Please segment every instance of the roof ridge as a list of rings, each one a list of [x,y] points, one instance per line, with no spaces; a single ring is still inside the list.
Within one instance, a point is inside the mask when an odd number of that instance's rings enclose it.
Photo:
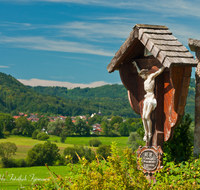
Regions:
[[[154,29],[159,29],[168,30],[169,28],[163,25],[155,25],[141,24],[136,24],[133,28],[133,30],[136,26],[139,30],[141,28]]]

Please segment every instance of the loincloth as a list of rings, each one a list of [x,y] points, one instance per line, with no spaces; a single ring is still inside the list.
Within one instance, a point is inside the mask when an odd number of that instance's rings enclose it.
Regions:
[[[145,98],[144,102],[142,103],[144,104],[148,104],[146,105],[151,104],[153,107],[153,111],[157,106],[157,102],[155,98],[151,99],[153,98]]]

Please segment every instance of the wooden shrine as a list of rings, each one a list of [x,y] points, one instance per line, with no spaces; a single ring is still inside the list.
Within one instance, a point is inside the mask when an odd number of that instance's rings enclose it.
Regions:
[[[151,164],[143,165],[143,171],[147,173],[153,173],[160,168],[162,160],[162,156],[163,142],[170,140],[173,136],[174,127],[179,123],[180,118],[184,113],[190,80],[191,72],[191,68],[197,66],[197,64],[189,50],[178,41],[171,33],[166,26],[136,24],[129,36],[124,43],[116,53],[107,68],[109,73],[119,70],[122,83],[126,87],[130,104],[133,110],[138,114],[142,116],[143,112],[143,105],[145,92],[144,87],[144,80],[139,75],[133,63],[134,61],[142,69],[148,69],[151,74],[159,70],[163,65],[165,69],[160,75],[155,78],[155,85],[154,92],[157,102],[157,106],[151,114],[152,126],[152,136],[150,141],[146,143],[146,146],[138,148],[138,153],[140,157],[154,160]]]

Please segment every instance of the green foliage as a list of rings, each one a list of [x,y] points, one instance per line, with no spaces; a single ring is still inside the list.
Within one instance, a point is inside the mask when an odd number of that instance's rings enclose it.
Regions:
[[[165,156],[164,161],[167,162],[174,161],[177,163],[188,160],[192,157],[193,153],[193,139],[190,133],[190,125],[192,121],[192,120],[189,114],[185,114],[181,119],[179,124],[174,130],[174,134],[172,140],[164,143],[164,150]]]
[[[32,125],[30,121],[28,121],[26,117],[20,117],[15,120],[16,126],[16,127],[18,130],[19,134],[26,136],[27,136],[31,137],[33,132],[35,129],[33,125]]]
[[[27,163],[31,166],[41,166],[46,164],[51,165],[60,157],[59,150],[56,144],[54,144],[49,141],[48,141],[43,144],[36,144],[34,147],[29,150],[26,159]]]
[[[108,156],[111,156],[111,146],[109,145],[101,145],[97,148],[96,153],[102,156],[102,158],[107,159]]]
[[[55,135],[59,135],[61,132],[64,126],[65,122],[59,118],[58,118],[54,121],[56,122],[49,122],[47,126],[47,131],[51,134]]]
[[[4,134],[4,136],[9,137],[10,136],[10,132],[9,131],[5,131]]]
[[[52,174],[50,180],[40,184],[34,185],[35,189],[51,189],[52,187],[56,187],[62,189],[99,189],[97,190],[106,189],[117,189],[115,190],[122,189],[149,189],[149,184],[145,177],[141,171],[137,169],[136,159],[136,155],[132,153],[131,149],[126,149],[122,151],[117,150],[115,143],[111,147],[111,156],[108,157],[108,161],[102,160],[104,161],[99,161],[99,159],[95,160],[91,163],[84,157],[80,158],[81,167],[78,169],[72,165],[70,165],[71,169],[67,176],[63,177],[59,176],[58,175],[56,180]]]
[[[18,129],[16,128],[14,128],[11,132],[12,135],[18,135],[19,133]]]
[[[39,130],[35,130],[32,134],[32,139],[37,139],[37,136],[39,132]]]
[[[50,136],[44,132],[41,132],[37,134],[37,139],[40,140],[45,140],[49,139]]]
[[[74,131],[76,134],[83,135],[90,135],[90,127],[85,123],[87,122],[79,117],[77,117],[76,120],[74,127]]]
[[[182,162],[176,165],[175,164],[174,162],[168,162],[162,170],[156,174],[156,178],[157,182],[154,187],[153,189],[188,189],[199,189],[200,187],[200,159],[195,159],[184,162]]]
[[[6,166],[8,163],[9,158],[16,153],[17,149],[17,147],[15,143],[7,142],[3,143],[0,143],[0,156],[2,159],[3,166],[4,165]]]
[[[141,136],[136,132],[131,132],[129,137],[128,140],[127,144],[129,145],[129,149],[130,147],[133,151],[137,150],[139,146],[144,146],[145,144],[144,140],[143,142]]]
[[[123,122],[123,118],[119,116],[113,116],[111,119],[110,123],[111,127],[115,124],[118,123],[119,124]]]
[[[101,122],[103,117],[98,115],[97,113],[96,115],[95,115],[88,120],[88,124],[91,125],[96,124],[94,123],[99,123],[100,125]]]
[[[93,159],[94,161],[95,156],[94,152],[89,148],[87,147],[79,146],[76,146],[72,147],[68,147],[64,149],[63,155],[68,159],[70,159],[71,160],[73,164],[78,163],[78,160],[79,162],[78,156],[80,157],[84,157],[91,162]],[[67,161],[70,162],[69,160]]]
[[[64,129],[60,134],[60,139],[61,143],[65,143],[65,141],[67,138],[67,133]]]
[[[93,147],[98,147],[102,144],[100,140],[96,138],[93,138],[95,139],[91,139],[89,142],[89,145]]]
[[[15,126],[14,118],[9,114],[4,113],[0,113],[0,137],[2,137],[4,132],[4,135],[6,131],[7,131],[11,132]]]

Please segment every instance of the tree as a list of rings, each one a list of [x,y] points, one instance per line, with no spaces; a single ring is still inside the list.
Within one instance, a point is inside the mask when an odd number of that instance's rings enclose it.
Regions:
[[[59,118],[58,118],[54,121],[56,122],[49,122],[47,127],[47,131],[51,134],[55,135],[59,135],[64,127],[64,121]]]
[[[37,125],[38,129],[42,130],[43,128],[46,129],[47,129],[47,126],[49,122],[49,118],[47,117],[40,117],[37,123]]]
[[[109,128],[107,123],[106,122],[102,122],[101,125],[102,130],[103,128],[103,135],[108,136],[109,134]]]
[[[127,144],[129,144],[129,146],[134,152],[137,148],[138,150],[138,148],[141,144],[143,147],[145,143],[143,142],[141,136],[136,132],[131,132],[129,136]]]
[[[118,123],[119,124],[123,122],[123,121],[122,117],[118,116],[113,116],[111,119],[110,123],[111,127],[116,123]]]
[[[17,118],[15,122],[16,124],[16,128],[18,128],[19,133],[20,133],[25,136],[32,136],[32,134],[35,129],[33,125],[31,125],[31,122],[26,119],[28,118],[24,117],[21,117]]]
[[[88,123],[90,126],[96,123],[99,123],[100,125],[102,118],[102,116],[96,115],[93,116],[93,117],[88,120]]]
[[[67,135],[72,135],[74,132],[74,123],[72,121],[71,117],[67,117],[65,120],[65,125],[64,129],[66,130]]]
[[[0,136],[2,136],[2,135],[5,131],[9,131],[10,132],[14,129],[15,125],[14,118],[9,114],[4,113],[0,113]]]
[[[52,165],[54,161],[55,161],[60,157],[59,150],[56,144],[54,144],[49,141],[48,141],[43,144],[36,144],[33,148],[29,150],[26,159],[27,161],[30,166],[41,166],[45,165],[45,162],[48,165]]]
[[[5,166],[6,164],[7,163],[9,158],[13,155],[14,155],[17,150],[17,147],[15,143],[7,142],[3,143],[0,143],[0,157],[2,158],[2,162],[3,162]]]
[[[81,119],[82,118],[78,117],[76,119],[75,125],[74,129],[75,127],[75,133],[81,135],[89,135],[90,133],[90,128],[87,124],[86,126],[86,121]]]

